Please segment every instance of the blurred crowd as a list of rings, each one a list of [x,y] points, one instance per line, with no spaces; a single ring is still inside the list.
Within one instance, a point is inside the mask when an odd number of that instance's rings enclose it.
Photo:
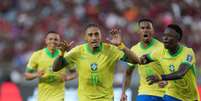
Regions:
[[[141,18],[149,18],[153,20],[156,32],[156,36],[160,38],[160,36],[164,29],[164,27],[171,23],[175,23],[179,24],[182,28],[184,32],[184,36],[182,41],[188,46],[193,48],[196,53],[197,59],[197,66],[201,68],[201,11],[200,13],[201,5],[201,0],[0,0],[0,59],[0,70],[6,68],[10,68],[18,72],[23,73],[25,69],[27,61],[30,56],[32,52],[43,47],[44,45],[44,37],[47,32],[51,30],[54,30],[60,33],[63,38],[68,41],[75,41],[75,44],[79,44],[84,42],[83,36],[85,26],[90,23],[95,23],[101,26],[102,32],[106,38],[108,36],[107,34],[112,27],[117,27],[121,28],[124,39],[125,44],[130,47],[136,43],[139,39],[137,33],[138,28],[137,25],[137,21]]]

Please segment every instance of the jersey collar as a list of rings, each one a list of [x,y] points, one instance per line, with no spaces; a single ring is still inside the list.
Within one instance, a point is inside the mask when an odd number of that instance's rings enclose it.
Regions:
[[[153,47],[153,43],[154,44],[156,40],[155,40],[153,37],[147,47],[144,47],[144,42],[140,42],[140,47],[143,49],[147,49],[151,47],[152,45]]]
[[[101,42],[99,47],[94,51],[93,52],[88,43],[84,44],[84,49],[88,52],[92,54],[96,54],[100,52],[103,48],[103,43]]]
[[[59,52],[60,51],[56,49],[53,55],[51,52],[47,49],[49,48],[46,48],[44,49],[46,54],[51,58],[53,58],[57,56],[58,56]]]
[[[179,45],[179,48],[175,54],[170,54],[168,50],[167,51],[167,52],[170,57],[175,57],[179,55],[182,51],[183,49],[183,45]]]

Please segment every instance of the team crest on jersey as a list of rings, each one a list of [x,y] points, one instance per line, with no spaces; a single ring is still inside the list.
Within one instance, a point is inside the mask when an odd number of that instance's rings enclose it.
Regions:
[[[89,66],[91,66],[91,70],[94,71],[95,71],[99,68],[97,68],[97,64],[95,63],[93,63]]]
[[[188,54],[186,58],[186,61],[191,62],[192,60],[192,55]]]
[[[175,70],[175,66],[171,64],[169,67],[169,70],[172,72],[176,71]]]

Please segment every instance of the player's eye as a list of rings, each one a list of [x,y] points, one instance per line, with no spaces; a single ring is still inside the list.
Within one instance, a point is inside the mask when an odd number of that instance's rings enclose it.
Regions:
[[[150,29],[150,26],[147,26],[146,29]]]
[[[56,38],[53,40],[58,41],[58,39]]]
[[[49,38],[49,40],[53,40],[53,38]]]
[[[92,37],[93,33],[88,33],[88,36]]]
[[[96,32],[94,33],[96,37],[97,36],[99,35],[99,32]]]

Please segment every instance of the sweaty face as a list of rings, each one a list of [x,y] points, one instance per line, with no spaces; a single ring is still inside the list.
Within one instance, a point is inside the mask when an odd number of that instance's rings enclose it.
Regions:
[[[152,40],[152,35],[154,32],[153,26],[151,22],[145,21],[141,22],[140,21],[139,27],[139,31],[141,40],[146,43],[150,42],[151,38]]]
[[[58,47],[60,40],[60,36],[58,34],[54,33],[50,33],[46,36],[45,40],[46,44],[49,49],[56,49]]]
[[[174,29],[166,28],[163,35],[162,40],[166,49],[171,49],[175,47],[177,47],[178,41],[178,37],[176,31],[172,30]]]
[[[101,33],[99,28],[97,27],[89,27],[88,29],[87,27],[86,34],[86,41],[87,41],[89,45],[92,49],[95,48],[99,47],[101,40]]]

